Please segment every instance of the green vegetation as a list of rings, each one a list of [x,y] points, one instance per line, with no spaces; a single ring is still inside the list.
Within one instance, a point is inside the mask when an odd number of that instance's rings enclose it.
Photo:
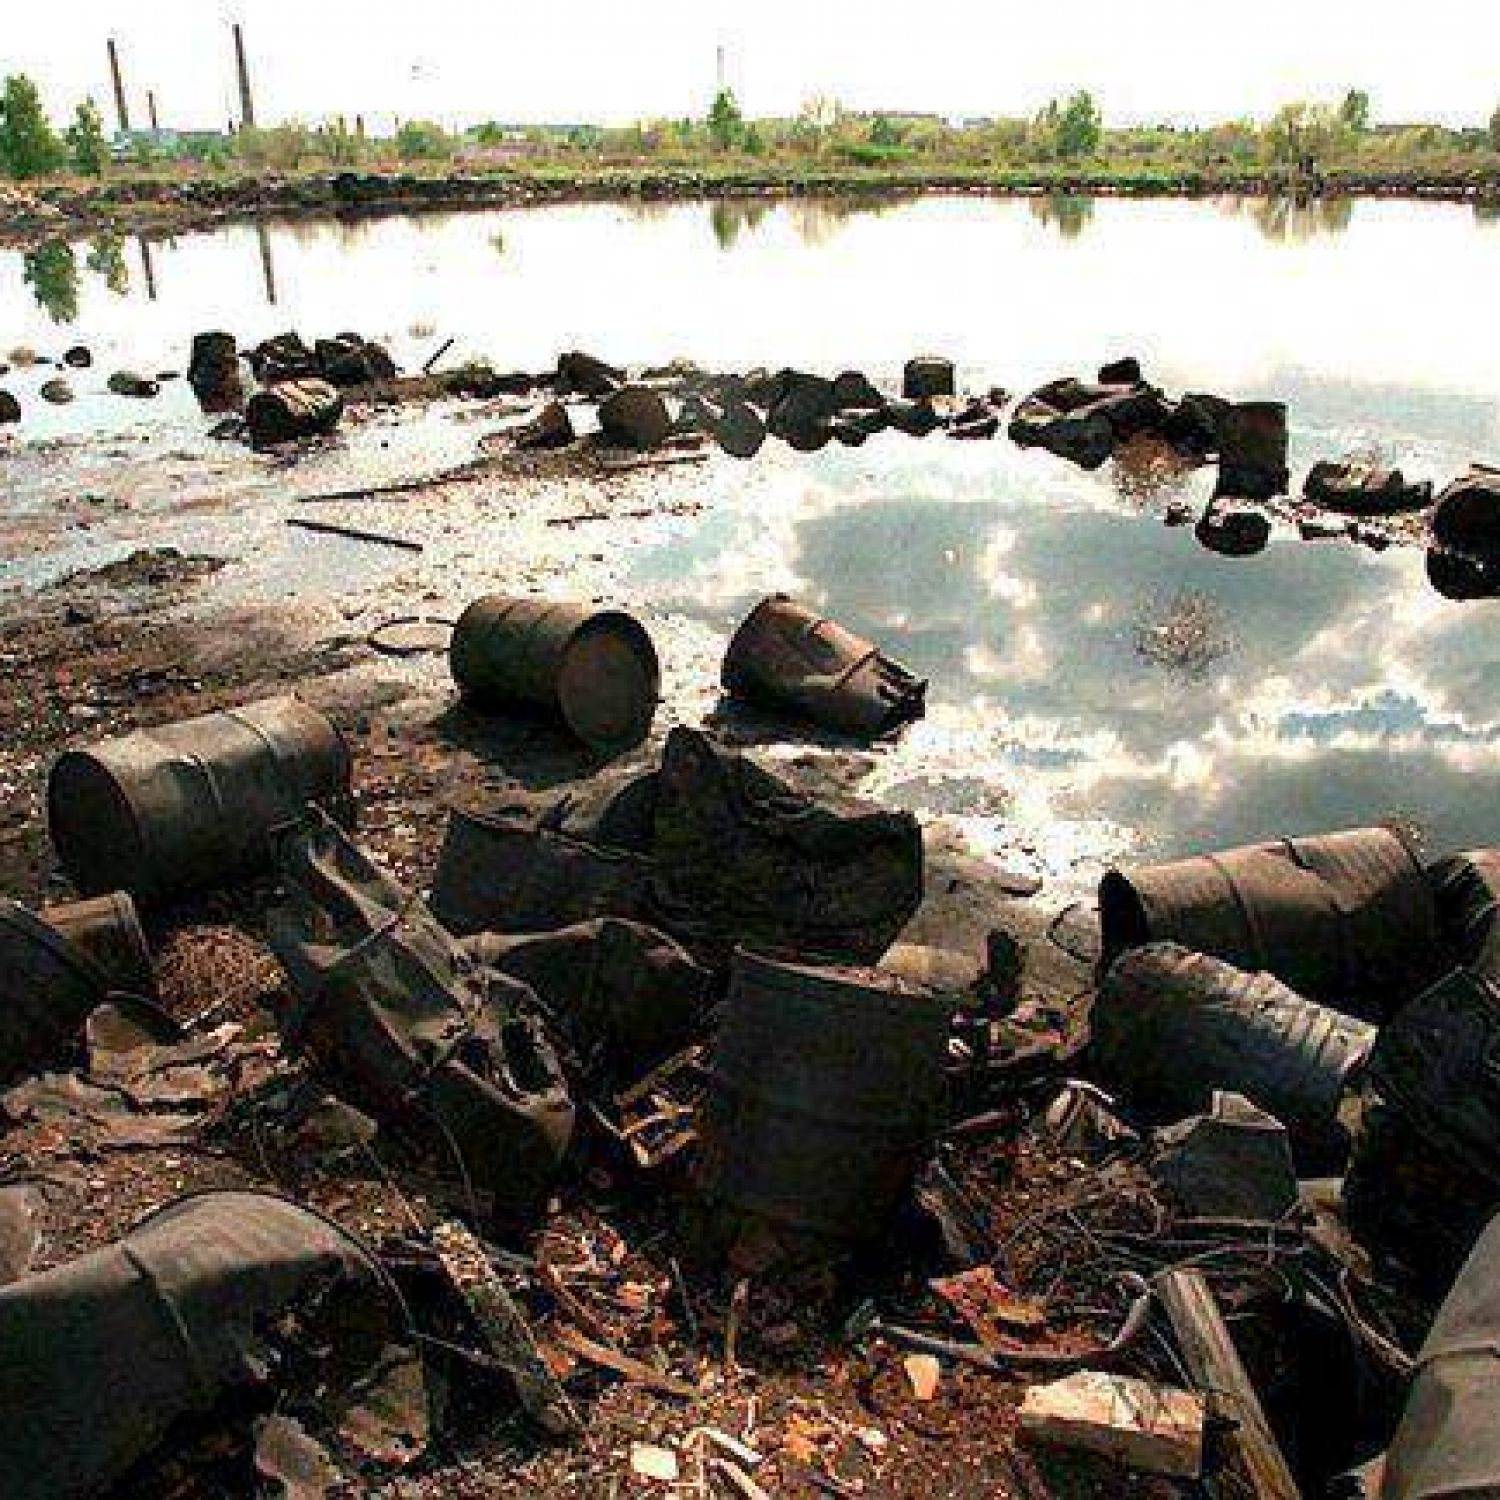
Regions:
[[[78,105],[73,122],[66,132],[68,151],[74,170],[83,176],[102,177],[109,160],[109,150],[99,109],[91,98]]]
[[[430,120],[410,120],[380,139],[340,117],[313,124],[293,121],[233,134],[135,133],[126,147],[112,150],[94,102],[80,103],[62,139],[54,130],[34,82],[17,74],[0,90],[0,173],[15,178],[152,174],[167,180],[211,173],[244,177],[348,170],[499,173],[562,187],[575,182],[623,188],[649,176],[688,176],[710,190],[714,183],[915,187],[928,183],[972,183],[1061,193],[1113,188],[1139,193],[1185,191],[1316,191],[1320,186],[1500,184],[1500,110],[1469,128],[1378,124],[1370,94],[1352,87],[1337,102],[1291,101],[1266,121],[1241,119],[1200,126],[1107,124],[1100,102],[1083,89],[1058,97],[1033,116],[1005,115],[955,122],[928,113],[851,112],[830,96],[813,96],[790,118],[747,119],[732,90],[720,89],[697,119],[647,119],[620,128],[591,125],[522,126],[491,119],[459,135]]]
[[[55,323],[66,324],[76,321],[79,307],[79,273],[73,248],[64,241],[51,241],[23,255],[23,279],[31,289],[39,305],[44,308]]]
[[[32,80],[24,75],[12,75],[7,78],[0,94],[0,164],[9,176],[19,179],[37,178],[56,172],[62,167],[65,157],[63,145],[50,124],[38,89]]]

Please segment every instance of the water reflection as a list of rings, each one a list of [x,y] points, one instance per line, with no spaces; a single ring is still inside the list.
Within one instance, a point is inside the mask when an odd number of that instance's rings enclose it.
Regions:
[[[816,249],[831,244],[852,220],[859,217],[874,217],[889,213],[904,201],[900,198],[865,196],[820,196],[795,199],[788,207],[789,218],[795,233],[805,246]]]
[[[47,243],[23,255],[23,278],[32,291],[37,303],[54,323],[66,324],[77,319],[79,300],[79,279],[77,263],[73,247],[65,242],[56,241]]]
[[[116,234],[99,235],[91,240],[85,263],[86,269],[92,274],[100,278],[111,292],[117,296],[127,296],[130,288],[130,278],[124,252],[124,236]]]
[[[1080,237],[1093,220],[1095,208],[1095,198],[1073,194],[1053,193],[1034,196],[1027,199],[1028,206],[1033,217],[1044,226],[1056,229],[1063,238],[1072,240]]]
[[[1230,198],[1221,201],[1233,212],[1249,218],[1267,239],[1279,243],[1301,244],[1322,236],[1340,236],[1349,230],[1354,216],[1355,200],[1347,197],[1283,197]]]
[[[263,223],[257,223],[256,229],[266,302],[268,306],[276,307],[278,300],[275,260],[271,235],[268,227]]]
[[[765,220],[769,211],[769,204],[762,200],[750,199],[720,199],[710,205],[710,221],[715,240],[721,251],[731,251],[743,233],[753,233]]]
[[[947,465],[936,464],[900,499],[836,459],[778,523],[764,513],[715,517],[709,536],[644,556],[633,581],[660,602],[722,630],[768,588],[788,588],[877,641],[932,681],[931,716],[881,762],[882,792],[928,813],[985,814],[1038,839],[1064,828],[1067,851],[1164,853],[1398,816],[1417,822],[1441,848],[1500,839],[1500,709],[1491,687],[1500,662],[1500,604],[1449,607],[1427,588],[1419,552],[1404,548],[1380,556],[1350,545],[1302,543],[1284,529],[1261,557],[1231,561],[1198,548],[1190,532],[1123,509],[1106,481],[1065,484],[1054,470],[1007,456],[981,477],[955,470],[947,492],[929,488]]]

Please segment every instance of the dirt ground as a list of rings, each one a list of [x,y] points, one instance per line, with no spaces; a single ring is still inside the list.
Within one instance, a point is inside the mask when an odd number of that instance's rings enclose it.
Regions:
[[[0,889],[29,904],[67,896],[46,836],[46,768],[63,747],[291,690],[329,712],[354,749],[361,842],[412,886],[429,879],[450,801],[482,799],[507,786],[557,786],[597,767],[542,721],[480,719],[456,705],[439,657],[393,658],[370,644],[370,625],[398,614],[445,614],[467,583],[453,578],[467,515],[510,539],[507,577],[592,598],[607,589],[609,525],[650,525],[703,504],[703,475],[688,468],[598,476],[587,459],[516,459],[484,478],[434,487],[369,522],[426,536],[430,551],[398,576],[287,603],[232,588],[281,514],[224,517],[233,553],[180,552],[170,542],[182,513],[120,518],[111,524],[141,545],[124,559],[2,597],[0,617]],[[714,1456],[689,1434],[706,1425],[732,1433],[766,1459],[756,1481],[775,1496],[1074,1496],[1172,1493],[1161,1482],[1126,1478],[1111,1466],[1029,1452],[1013,1439],[1021,1385],[971,1371],[948,1371],[934,1400],[916,1402],[897,1352],[876,1343],[864,1354],[840,1341],[823,1287],[793,1294],[774,1285],[752,1289],[734,1351],[728,1351],[729,1287],[708,1271],[685,1281],[673,1248],[675,1199],[597,1165],[565,1185],[540,1254],[574,1291],[537,1309],[544,1343],[553,1322],[570,1322],[617,1348],[664,1364],[701,1393],[686,1402],[589,1369],[553,1348],[588,1422],[581,1445],[538,1450],[503,1407],[441,1438],[419,1473],[390,1483],[391,1496],[607,1496],[651,1489],[630,1471],[630,1444],[682,1442],[683,1492],[734,1493],[695,1465]],[[120,1236],[147,1211],[187,1191],[257,1185],[300,1197],[377,1242],[430,1225],[445,1213],[444,1190],[406,1160],[328,1160],[302,1143],[246,1139],[119,1145],[45,1117],[11,1128],[0,1147],[3,1178],[40,1185],[43,1267]],[[150,920],[163,1005],[196,1026],[241,1023],[261,1038],[261,1073],[293,1072],[271,1023],[286,994],[262,937],[267,888],[222,891]],[[978,951],[986,931],[1006,925],[1029,945],[1029,994],[1059,1008],[1081,985],[1084,967],[1042,936],[1047,916],[1004,871],[976,862],[939,833],[928,840],[928,899],[910,937]],[[719,720],[728,738],[761,746],[812,788],[857,786],[869,753],[786,743],[773,727]],[[701,668],[686,691],[670,691],[652,738],[632,759],[652,758],[668,725],[714,714],[712,637],[677,647]],[[74,522],[65,509],[25,524],[27,548],[40,553]],[[1008,1153],[993,1177],[998,1215],[1025,1198],[1002,1192],[1016,1168]],[[1057,1336],[1079,1338],[1099,1320],[1071,1321],[1059,1295]],[[201,1494],[190,1473],[170,1493]]]

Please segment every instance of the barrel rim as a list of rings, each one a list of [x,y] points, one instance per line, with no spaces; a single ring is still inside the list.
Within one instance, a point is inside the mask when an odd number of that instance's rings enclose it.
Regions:
[[[88,747],[64,750],[53,763],[49,773],[47,795],[49,836],[64,869],[82,895],[92,897],[122,889],[133,873],[137,889],[148,890],[150,862],[145,833],[136,804],[99,751],[149,733],[134,730],[129,734]],[[90,820],[87,834],[61,807],[67,799],[67,783],[79,778],[101,790],[111,807],[115,832],[125,835],[114,852],[98,853],[105,845],[88,837],[101,826],[97,819]]]
[[[942,992],[914,985],[910,991],[898,989],[893,977],[872,966],[866,968],[874,982],[884,978],[888,987],[844,977],[851,965],[819,965],[780,959],[752,949],[737,946],[733,955],[727,993],[730,1015],[741,984],[758,983],[765,987],[791,991],[794,981],[797,987],[793,997],[826,1006],[842,1005],[866,1014],[877,1008],[914,1023],[948,1032],[955,1007]]]
[[[101,992],[101,998],[110,988],[108,977],[100,966],[84,951],[42,918],[18,902],[0,897],[0,924],[12,927],[47,950],[77,977]]]
[[[743,682],[738,670],[740,657],[745,648],[746,641],[760,630],[765,615],[779,604],[802,605],[789,594],[778,591],[764,596],[751,610],[736,628],[725,651],[721,666],[720,683],[726,691],[733,693],[739,690]]]

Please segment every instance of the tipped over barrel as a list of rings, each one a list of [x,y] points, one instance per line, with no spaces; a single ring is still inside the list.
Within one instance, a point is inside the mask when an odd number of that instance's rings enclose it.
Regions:
[[[1127,949],[1153,942],[1174,942],[1252,971],[1266,970],[1304,996],[1345,1012],[1379,1020],[1434,981],[1446,967],[1432,895],[1417,855],[1402,835],[1391,828],[1379,827],[1268,842],[1154,866],[1108,871],[1100,885],[1099,902],[1105,963]]]
[[[1301,1169],[1314,1172],[1342,1170],[1350,1145],[1338,1113],[1346,1078],[1366,1058],[1375,1038],[1374,1028],[1307,1000],[1267,973],[1251,973],[1168,942],[1132,950],[1114,963],[1100,986],[1092,1014],[1091,1073],[1141,1121],[1163,1125],[1208,1108],[1216,1091],[1239,1092],[1286,1125]]]
[[[479,599],[464,612],[455,630],[449,654],[454,679],[467,702],[482,709],[523,702],[553,713],[580,741],[599,751],[617,751],[639,743],[649,731],[660,692],[660,668],[655,648],[645,628],[630,615],[618,610],[596,610],[577,604],[492,595]]]
[[[721,677],[723,688],[734,697],[806,718],[833,731],[861,738],[874,738],[891,732],[924,714],[927,683],[863,638],[781,593],[765,598],[739,627],[726,652]]]
[[[86,1016],[107,997],[109,982],[103,970],[86,953],[46,921],[11,900],[0,900],[0,1086],[40,1069],[64,1065],[67,1054],[79,1044]]]
[[[50,834],[62,865],[79,890],[91,896],[123,889],[142,902],[155,901],[270,871],[275,829],[304,817],[309,806],[320,806],[345,823],[353,821],[351,756],[345,742],[325,716],[293,697],[282,697],[142,731],[61,755],[52,768],[48,790]]]

